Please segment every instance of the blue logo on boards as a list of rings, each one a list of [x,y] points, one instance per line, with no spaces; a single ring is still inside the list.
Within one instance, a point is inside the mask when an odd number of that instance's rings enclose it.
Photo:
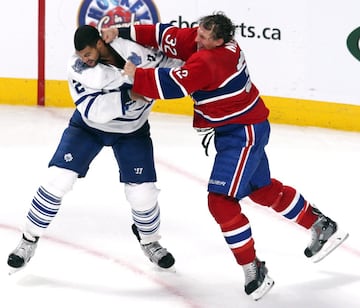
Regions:
[[[78,25],[91,25],[97,28],[104,28],[116,25],[121,25],[133,23],[141,21],[142,24],[153,24],[159,22],[159,17],[157,9],[152,0],[84,0],[80,6],[78,18]]]

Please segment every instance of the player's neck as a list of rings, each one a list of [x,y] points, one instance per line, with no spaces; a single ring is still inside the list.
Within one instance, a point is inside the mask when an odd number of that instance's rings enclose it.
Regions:
[[[102,63],[106,64],[110,64],[120,68],[124,68],[123,67],[125,63],[124,59],[123,59],[115,52],[111,46],[107,45],[106,47],[105,45],[102,51],[101,59],[100,59]]]

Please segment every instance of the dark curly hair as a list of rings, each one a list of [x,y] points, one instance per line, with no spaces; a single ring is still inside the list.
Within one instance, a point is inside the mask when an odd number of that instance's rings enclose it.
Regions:
[[[202,17],[199,21],[199,24],[207,30],[211,30],[213,37],[213,39],[223,39],[225,44],[226,43],[232,40],[234,36],[236,27],[235,26],[229,18],[222,12],[215,12],[214,14]]]
[[[98,31],[95,27],[87,25],[83,25],[79,27],[78,27],[74,35],[74,44],[75,50],[79,51],[83,50],[86,46],[94,47],[97,45],[96,44],[101,37]]]

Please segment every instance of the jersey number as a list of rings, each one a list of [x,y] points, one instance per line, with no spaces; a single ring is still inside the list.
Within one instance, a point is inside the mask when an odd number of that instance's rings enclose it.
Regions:
[[[80,82],[79,82],[75,80],[72,81],[75,89],[78,94],[79,94],[85,91],[85,89]]]
[[[248,93],[250,92],[252,85],[252,84],[251,80],[249,76],[249,72],[246,64],[244,52],[242,50],[240,53],[240,57],[238,62],[237,69],[240,70],[244,69],[244,66],[246,66],[245,69],[245,74],[248,79],[247,80],[245,87],[245,91]]]
[[[174,72],[178,77],[180,79],[186,78],[188,75],[188,71],[184,69],[179,68],[175,68],[174,71]]]
[[[169,52],[170,53],[174,56],[178,55],[177,54],[176,47],[175,49],[176,43],[176,38],[171,39],[171,35],[166,35],[164,42],[164,52],[167,53]]]

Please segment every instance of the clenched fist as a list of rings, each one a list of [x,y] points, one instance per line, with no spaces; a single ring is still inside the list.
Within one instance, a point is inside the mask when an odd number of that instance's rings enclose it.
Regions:
[[[108,27],[110,28],[105,28],[101,29],[101,34],[102,38],[105,42],[106,43],[111,43],[114,39],[118,37],[118,29],[113,27]]]

